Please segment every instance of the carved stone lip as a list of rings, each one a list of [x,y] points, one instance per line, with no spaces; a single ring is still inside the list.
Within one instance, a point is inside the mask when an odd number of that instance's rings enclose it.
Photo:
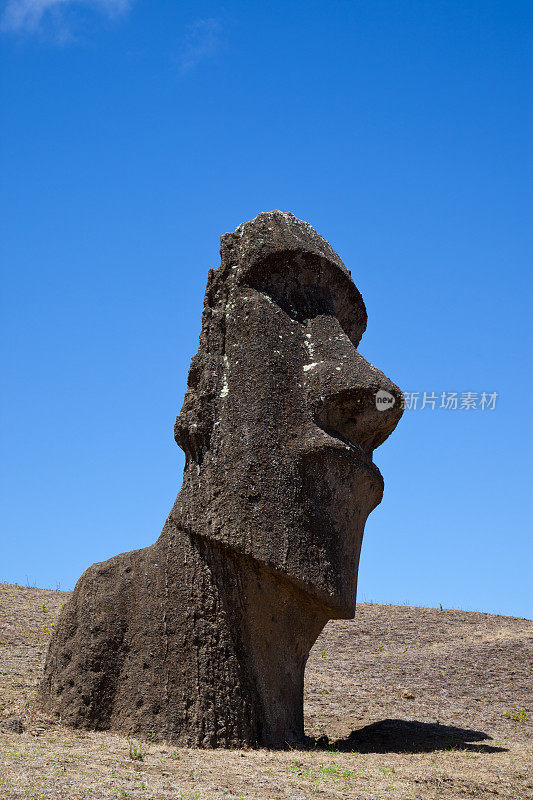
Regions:
[[[347,458],[367,468],[369,474],[382,485],[384,482],[383,477],[379,469],[372,459],[372,454],[368,452],[360,445],[351,441],[334,429],[323,429],[328,436],[336,441],[335,445],[330,446],[330,450],[337,453],[341,453]],[[340,448],[339,444],[343,445]]]

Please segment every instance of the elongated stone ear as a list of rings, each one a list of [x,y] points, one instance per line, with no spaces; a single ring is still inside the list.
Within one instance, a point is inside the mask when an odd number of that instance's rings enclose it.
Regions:
[[[221,282],[220,277],[214,270],[210,269],[205,293],[201,332],[198,351],[192,358],[187,381],[187,389],[182,407],[174,427],[174,439],[186,454],[186,468],[190,463],[201,464],[210,446],[211,437],[217,413],[217,402],[223,377],[225,338],[225,297],[220,290]]]
[[[209,375],[204,375],[205,370],[205,356],[202,360],[202,354],[198,353],[193,359],[189,375],[188,387],[182,408],[174,426],[174,436],[177,443],[182,449],[186,456],[186,467],[191,462],[201,464],[206,453],[209,448],[216,414],[215,389],[215,380],[209,380]]]

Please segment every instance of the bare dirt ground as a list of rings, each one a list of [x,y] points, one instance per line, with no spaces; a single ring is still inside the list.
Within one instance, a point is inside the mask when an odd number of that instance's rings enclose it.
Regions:
[[[481,798],[485,800],[525,800],[533,797],[533,772],[531,668],[533,661],[533,623],[526,620],[459,611],[365,604],[359,606],[354,621],[330,622],[312,650],[306,674],[306,732],[317,740],[313,748],[282,751],[257,750],[199,751],[135,740],[114,734],[77,732],[47,721],[34,708],[33,701],[52,628],[69,593],[0,584],[0,797],[30,800],[136,798],[147,800],[253,800],[332,798],[367,800],[412,800]],[[15,733],[13,719],[22,721],[25,732]]]

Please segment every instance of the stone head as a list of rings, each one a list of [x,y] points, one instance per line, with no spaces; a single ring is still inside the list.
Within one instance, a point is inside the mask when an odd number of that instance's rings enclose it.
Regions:
[[[221,267],[209,271],[198,353],[192,358],[184,404],[176,422],[175,435],[186,456],[183,485],[173,512],[181,527],[220,544],[255,562],[258,567],[284,577],[308,602],[320,604],[332,618],[354,616],[359,555],[366,518],[383,496],[383,479],[372,458],[373,451],[390,435],[401,415],[401,391],[381,372],[365,360],[357,349],[368,318],[363,300],[342,260],[313,228],[290,214],[277,211],[264,213],[221,238]],[[394,398],[384,411],[376,406],[376,393],[381,390]]]

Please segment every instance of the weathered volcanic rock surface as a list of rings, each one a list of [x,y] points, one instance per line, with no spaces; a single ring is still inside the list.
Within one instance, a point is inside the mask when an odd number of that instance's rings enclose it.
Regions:
[[[328,619],[353,617],[359,554],[366,517],[382,498],[383,481],[371,455],[393,430],[401,415],[401,391],[356,350],[367,323],[365,305],[344,264],[323,238],[293,215],[276,212],[264,213],[221,238],[221,267],[209,271],[198,352],[192,359],[184,403],[175,426],[175,439],[187,454],[182,487],[158,540],[152,546],[93,565],[83,574],[62,613],[50,646],[38,698],[43,709],[75,727],[118,730],[203,747],[257,745],[279,746],[303,740],[303,675],[309,651]],[[376,409],[376,391],[392,394],[395,403],[383,411]]]

